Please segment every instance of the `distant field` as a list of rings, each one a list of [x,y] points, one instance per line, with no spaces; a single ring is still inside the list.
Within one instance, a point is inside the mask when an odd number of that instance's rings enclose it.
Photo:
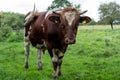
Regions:
[[[60,80],[120,80],[120,29],[120,25],[115,25],[115,29],[113,30],[111,30],[109,25],[107,26],[101,25],[103,26],[80,26],[78,32],[77,36],[77,40],[76,44],[72,45],[69,45],[69,46],[63,60],[62,69],[62,75],[57,79]],[[36,49],[32,47],[32,48],[29,60],[29,65],[30,65],[28,70],[24,69],[24,46],[23,41],[19,42],[9,42],[5,41],[7,42],[0,42],[0,80],[53,80],[52,76],[53,70],[52,63],[50,58],[47,52],[43,56],[43,69],[42,71],[38,71],[37,68],[37,58]]]
[[[111,26],[109,25],[91,25],[89,26],[79,26],[79,30],[103,30],[108,29],[106,30],[111,30]],[[113,25],[114,29],[120,29],[120,25]]]

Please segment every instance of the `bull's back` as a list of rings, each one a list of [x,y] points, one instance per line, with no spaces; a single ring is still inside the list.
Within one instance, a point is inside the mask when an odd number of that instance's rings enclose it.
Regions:
[[[36,25],[37,23],[39,27],[42,23],[43,24],[44,19],[46,14],[46,12],[38,12],[40,13],[36,13],[35,16],[39,16],[38,17],[36,21]]]

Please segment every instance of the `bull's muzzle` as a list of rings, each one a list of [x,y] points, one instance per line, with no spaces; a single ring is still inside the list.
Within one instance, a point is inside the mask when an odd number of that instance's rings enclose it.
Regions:
[[[74,44],[76,42],[75,38],[65,38],[65,43],[68,44]]]

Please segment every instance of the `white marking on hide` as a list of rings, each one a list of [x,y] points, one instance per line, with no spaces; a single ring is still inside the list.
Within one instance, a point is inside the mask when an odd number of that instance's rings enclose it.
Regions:
[[[59,55],[59,57],[64,56],[64,53],[60,52]]]
[[[57,75],[57,77],[60,70],[58,69],[60,69],[58,65],[57,68],[55,72],[55,75]]]
[[[71,11],[67,12],[65,14],[66,19],[68,22],[69,26],[71,26],[73,21],[75,18],[76,13]]]
[[[46,13],[45,18],[46,19],[48,15],[52,14],[54,10],[55,11],[59,10],[59,8],[55,8],[55,9],[50,10]]]
[[[30,45],[29,36],[30,35],[24,37],[24,49],[25,53],[24,51],[25,57],[25,67],[28,68],[28,61],[30,49]],[[25,31],[25,27],[24,30]],[[23,33],[25,34],[25,32]]]
[[[24,45],[25,43],[25,49],[24,47],[25,53],[25,65],[27,66],[28,65],[28,61],[30,48],[30,42],[26,42],[25,40]]]
[[[32,28],[32,26],[30,26],[28,33],[28,35],[30,35]]]
[[[58,74],[59,70],[59,66],[57,66],[57,69],[56,71]]]
[[[30,22],[33,18],[32,14],[33,16],[32,11],[25,19],[24,25],[25,25]]]
[[[30,42],[24,42],[25,46],[25,55],[29,54]]]
[[[32,15],[31,12],[30,13],[25,19],[25,21],[29,19]]]
[[[58,51],[58,49],[53,49],[53,55],[52,60],[53,62],[57,62],[58,60],[58,56],[56,54]]]
[[[30,31],[28,31],[28,35],[27,36],[24,36],[24,41],[27,42],[29,42],[29,39]],[[25,35],[25,28],[24,30],[24,35]],[[31,30],[31,25],[30,28]]]
[[[39,59],[41,60],[42,56],[41,58],[42,54],[42,50],[38,49],[37,48],[38,58]]]
[[[25,42],[29,42],[29,35],[25,37],[24,38]]]
[[[46,19],[48,15],[53,13],[51,10],[47,12],[45,16],[45,20]]]
[[[52,58],[53,63],[54,62],[57,62],[58,60],[58,58],[55,54]]]
[[[43,32],[45,32],[44,25],[42,23],[41,27],[42,25]]]
[[[38,44],[37,43],[36,48],[41,49],[41,47],[45,46],[42,44]]]
[[[42,69],[42,50],[38,49],[37,48],[38,60],[38,65],[39,69]]]

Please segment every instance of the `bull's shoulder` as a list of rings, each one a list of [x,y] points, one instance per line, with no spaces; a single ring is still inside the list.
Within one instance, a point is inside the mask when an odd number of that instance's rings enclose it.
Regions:
[[[38,13],[34,14],[34,22],[36,19],[36,22],[40,24],[41,23],[42,24],[45,19],[46,12],[36,12]]]
[[[46,13],[45,11],[43,12],[38,12],[33,16],[37,17],[41,18],[41,19],[45,17]]]

